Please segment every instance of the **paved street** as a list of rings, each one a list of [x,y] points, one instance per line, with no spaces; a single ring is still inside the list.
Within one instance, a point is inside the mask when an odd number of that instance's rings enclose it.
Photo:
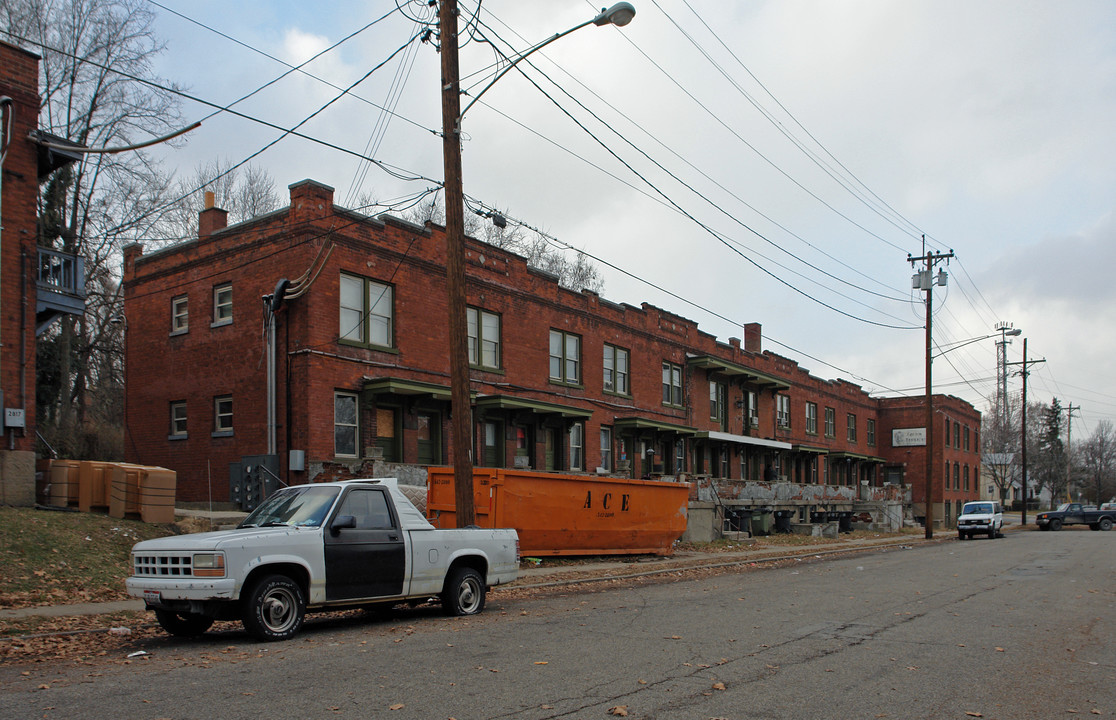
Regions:
[[[91,718],[254,718],[274,714],[292,718],[610,718],[624,712],[631,718],[1037,718],[1116,715],[1116,653],[1111,642],[1116,624],[1116,534],[1071,529],[1059,533],[1013,532],[996,541],[951,542],[681,580],[655,580],[613,588],[602,585],[534,594],[494,592],[484,616],[455,621],[423,609],[388,620],[351,620],[312,624],[294,642],[260,645],[238,631],[216,633],[194,642],[159,640],[129,666],[105,664],[82,668],[0,668],[0,717]]]

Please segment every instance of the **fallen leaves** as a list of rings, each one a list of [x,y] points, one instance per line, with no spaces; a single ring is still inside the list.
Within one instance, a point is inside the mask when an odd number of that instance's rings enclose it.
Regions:
[[[617,705],[619,706],[614,706],[608,709],[608,714],[615,716],[625,717],[628,716],[627,705]]]

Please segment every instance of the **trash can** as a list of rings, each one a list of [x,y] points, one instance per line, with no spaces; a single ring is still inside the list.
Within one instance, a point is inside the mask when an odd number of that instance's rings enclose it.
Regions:
[[[776,533],[791,533],[791,520],[797,513],[793,510],[777,510],[773,512],[774,518],[774,528]]]
[[[850,511],[843,511],[836,513],[838,517],[839,532],[846,533],[851,533],[853,529],[852,526],[852,517],[853,513]]]
[[[763,536],[770,535],[772,531],[774,523],[773,514],[771,510],[765,508],[752,511],[751,522],[751,531],[754,536]]]
[[[743,531],[750,532],[752,510],[747,508],[733,507],[725,507],[725,514],[724,531],[737,532]]]
[[[810,522],[816,524],[827,522],[828,518],[828,513],[825,511],[812,511],[810,514]]]

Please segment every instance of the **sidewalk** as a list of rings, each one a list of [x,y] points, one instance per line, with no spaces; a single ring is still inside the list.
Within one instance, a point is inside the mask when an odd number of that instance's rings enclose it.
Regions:
[[[632,578],[704,567],[711,568],[754,563],[768,563],[797,557],[816,556],[890,548],[908,548],[928,543],[921,534],[903,537],[851,539],[836,543],[753,549],[725,552],[682,551],[669,556],[619,556],[590,563],[521,568],[517,581],[496,588],[494,592],[510,589],[528,589]],[[23,618],[85,616],[144,610],[146,606],[140,598],[110,602],[58,605],[13,609],[0,609],[0,621]],[[955,534],[937,531],[934,539],[928,542],[938,542],[955,538]]]

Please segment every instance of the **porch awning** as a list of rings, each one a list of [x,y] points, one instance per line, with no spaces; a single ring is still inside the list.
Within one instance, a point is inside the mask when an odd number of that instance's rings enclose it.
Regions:
[[[650,430],[680,434],[685,435],[693,435],[697,432],[696,428],[660,421],[639,417],[628,417],[614,419],[613,427],[618,430]]]
[[[728,361],[709,355],[687,358],[687,364],[691,367],[715,371],[731,377],[738,377],[746,382],[763,387],[770,387],[786,389],[791,387],[790,383],[762,372]]]
[[[794,445],[791,450],[798,452],[818,454],[829,454],[830,451],[826,448],[823,448],[805,445]]]
[[[559,415],[564,418],[586,419],[592,416],[592,411],[576,407],[521,397],[506,395],[486,395],[478,397],[474,403],[478,410],[484,409],[493,410],[524,410],[543,415]]]
[[[834,452],[829,454],[829,459],[845,459],[854,460],[877,463],[886,463],[885,459],[880,457],[848,452]]]
[[[363,392],[372,395],[392,394],[397,395],[428,396],[438,400],[448,401],[452,399],[451,387],[430,383],[406,379],[389,377],[383,378],[366,379],[362,388]],[[471,396],[476,394],[471,392]]]
[[[695,438],[749,445],[758,446],[774,449],[783,450],[788,450],[792,449],[792,444],[785,442],[739,435],[716,431],[701,431],[696,433]]]

